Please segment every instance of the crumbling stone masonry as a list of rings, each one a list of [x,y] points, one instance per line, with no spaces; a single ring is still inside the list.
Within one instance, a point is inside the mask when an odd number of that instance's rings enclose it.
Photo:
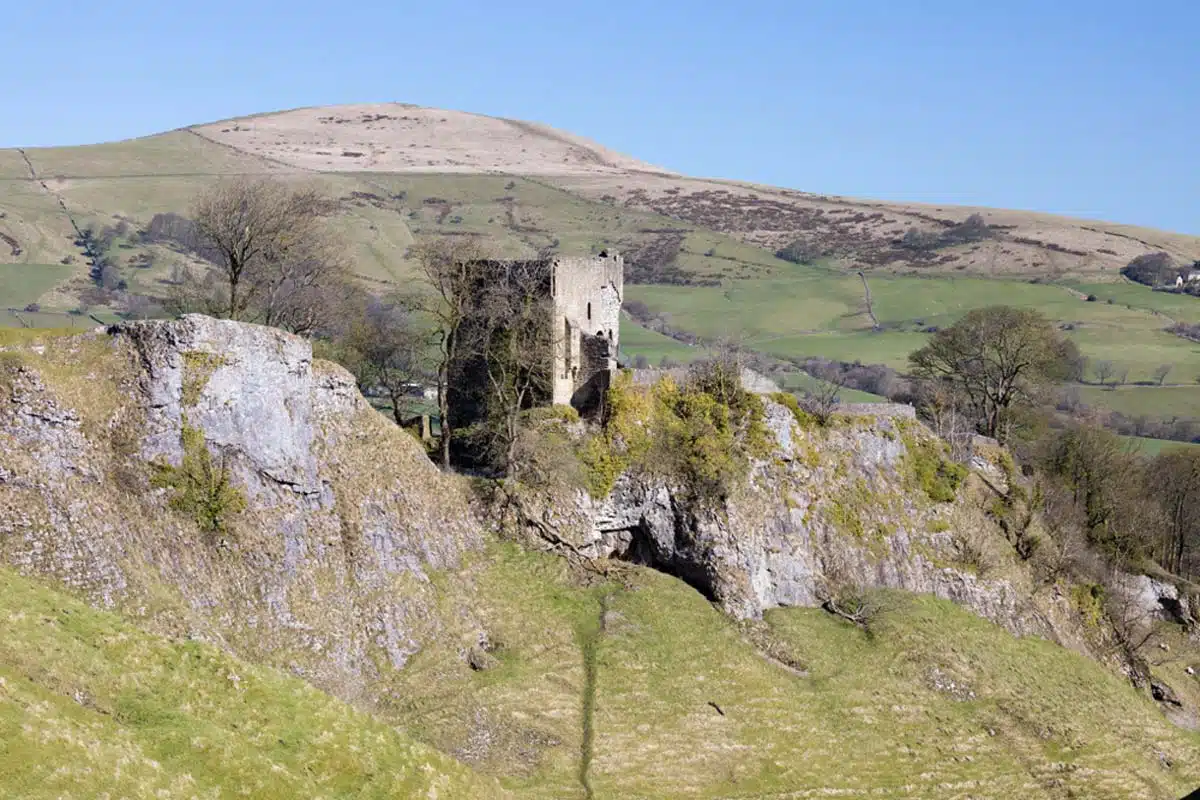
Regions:
[[[550,297],[550,318],[546,322],[553,327],[553,352],[546,352],[545,367],[552,371],[549,396],[537,398],[536,405],[571,405],[586,416],[598,409],[616,371],[619,339],[619,315],[623,293],[623,258],[614,251],[602,251],[599,255],[588,257],[553,256],[547,259],[479,262],[480,287],[486,281],[505,280],[507,275],[537,276],[537,280],[523,280],[526,286],[533,285]],[[462,427],[482,418],[486,415],[486,401],[480,389],[478,366],[465,361],[451,366],[450,376],[451,424]]]

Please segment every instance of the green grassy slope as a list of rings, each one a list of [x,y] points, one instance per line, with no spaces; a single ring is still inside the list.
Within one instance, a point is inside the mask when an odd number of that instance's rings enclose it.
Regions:
[[[18,151],[14,149],[0,149],[0,179],[16,178],[19,179],[28,178],[29,174],[27,166]]]
[[[111,614],[97,611],[6,570],[0,570],[0,769],[4,797],[39,798],[153,797],[162,798],[310,798],[479,797],[499,795],[499,788],[449,758],[417,744],[383,724],[282,673],[240,662],[210,646],[195,642],[172,642],[143,633]]]
[[[1122,436],[1123,440],[1130,443],[1139,452],[1146,456],[1153,457],[1165,452],[1176,450],[1192,450],[1200,448],[1200,444],[1131,436]]]
[[[723,236],[647,212],[615,207],[577,196],[536,179],[505,175],[349,173],[307,173],[239,152],[183,130],[146,138],[86,147],[31,149],[26,152],[45,188],[30,180],[28,170],[16,150],[0,151],[0,211],[0,231],[16,236],[24,251],[17,260],[55,262],[74,254],[77,264],[76,283],[59,285],[65,295],[77,294],[87,285],[70,221],[58,202],[60,198],[78,225],[100,228],[123,219],[136,229],[161,212],[187,213],[196,194],[225,175],[273,175],[287,181],[311,181],[342,203],[334,222],[351,246],[355,271],[379,289],[409,282],[415,273],[404,255],[416,235],[483,236],[500,255],[529,256],[547,245],[569,253],[591,252],[606,246],[632,247],[665,234],[683,237],[680,261],[688,269],[711,278],[757,275],[776,261],[770,254]],[[161,247],[152,249],[156,264],[148,269],[132,269],[129,262],[147,249],[133,240],[126,240],[127,247],[113,253],[124,268],[121,273],[142,291],[162,289],[157,283],[180,260]],[[74,304],[66,296],[57,304],[64,309]]]
[[[620,334],[620,346],[623,355],[630,359],[640,355],[646,357],[652,366],[657,366],[664,357],[683,363],[689,362],[704,355],[707,351],[702,347],[693,347],[662,334],[648,329],[638,324],[626,316],[622,316]]]
[[[109,143],[77,147],[27,148],[25,152],[41,178],[48,180],[62,178],[110,178],[123,177],[237,174],[279,172],[282,168],[265,160],[209,141],[187,131],[175,131],[152,136]]]
[[[943,277],[920,278],[878,275],[870,279],[874,310],[883,330],[872,331],[859,278],[839,271],[815,267],[788,266],[768,278],[728,281],[720,287],[628,286],[627,297],[645,302],[653,311],[668,313],[673,326],[707,337],[740,336],[747,346],[784,358],[816,356],[905,368],[908,354],[927,340],[926,328],[948,326],[972,308],[1000,303],[1036,309],[1061,325],[1089,358],[1112,361],[1129,372],[1129,381],[1148,381],[1159,364],[1174,364],[1175,376],[1200,374],[1200,346],[1164,331],[1170,321],[1151,309],[1152,301],[1174,297],[1145,290],[1138,298],[1146,307],[1086,301],[1065,287],[1016,281]]]
[[[1099,302],[1106,303],[1110,300],[1116,304],[1155,311],[1173,319],[1192,323],[1200,322],[1200,298],[1166,292],[1157,292],[1145,286],[1125,280],[1119,282],[1105,283],[1072,283],[1072,287],[1086,294],[1094,294]]]
[[[796,675],[752,654],[730,626],[712,616],[702,599],[649,575],[636,591],[616,595],[599,658],[597,784],[613,796],[653,796],[653,785],[670,785],[678,792],[723,797],[768,795],[785,787],[801,787],[815,795],[946,797],[1060,797],[1066,789],[1087,797],[1172,797],[1196,784],[1195,764],[1177,772],[1159,767],[1151,754],[1158,750],[1185,760],[1195,757],[1200,740],[1175,729],[1125,683],[1086,660],[1048,643],[1014,638],[954,606],[931,598],[889,595],[890,608],[870,635],[815,610],[777,610],[767,615],[770,632],[805,673]],[[630,726],[650,737],[631,736]]]
[[[526,553],[511,545],[494,545],[470,579],[494,644],[497,666],[478,673],[434,649],[418,654],[402,676],[386,713],[444,749],[482,754],[483,769],[504,770],[507,785],[525,797],[580,797],[583,779],[598,798],[827,796],[1093,798],[1176,798],[1200,784],[1200,736],[1173,727],[1146,697],[1098,664],[1045,641],[1017,638],[947,602],[899,593],[886,595],[885,611],[870,635],[813,608],[770,611],[755,637],[770,638],[791,667],[762,655],[742,629],[684,583],[660,573],[633,567],[614,580],[582,580],[554,557]],[[461,583],[446,583],[446,609],[469,601]],[[541,747],[543,760],[528,760]]]
[[[13,308],[22,309],[27,305],[36,301],[75,271],[71,266],[58,264],[39,264],[21,263],[19,264],[0,264],[0,296],[4,303],[3,308]]]

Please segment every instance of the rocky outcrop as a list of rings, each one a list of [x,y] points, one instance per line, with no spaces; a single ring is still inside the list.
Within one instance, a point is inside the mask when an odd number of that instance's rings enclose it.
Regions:
[[[371,696],[383,672],[400,670],[434,638],[461,637],[463,658],[478,667],[488,659],[468,656],[481,634],[466,608],[450,616],[438,610],[433,573],[454,569],[483,542],[460,481],[436,470],[415,440],[370,408],[344,369],[315,359],[307,342],[277,330],[187,315],[176,321],[135,322],[0,351],[0,560],[25,572],[51,577],[101,605],[117,607],[158,631],[215,641],[249,659],[281,665],[350,700]],[[607,498],[555,497],[544,505],[543,521],[577,554],[638,562],[680,577],[737,618],[753,618],[776,606],[818,606],[840,587],[905,589],[950,599],[1020,635],[1035,634],[1087,651],[1069,595],[1036,583],[990,510],[1008,488],[998,449],[983,442],[969,462],[971,474],[948,494],[923,484],[943,461],[942,443],[900,409],[838,415],[824,428],[801,422],[784,406],[766,400],[766,422],[775,443],[771,457],[756,462],[745,484],[721,502],[699,502],[666,481],[644,474],[622,474]],[[1162,581],[1130,576],[1129,593],[1146,615],[1177,622],[1192,619],[1186,597]]]
[[[767,401],[767,422],[776,442],[774,458],[757,464],[746,486],[721,504],[686,502],[684,493],[654,477],[623,475],[609,496],[598,502],[580,493],[572,510],[557,512],[557,523],[585,553],[647,564],[686,580],[736,618],[754,618],[777,606],[819,606],[837,587],[883,587],[933,594],[960,604],[1020,635],[1033,634],[1068,642],[1076,639],[1068,600],[1046,593],[1035,601],[1027,570],[1009,568],[1016,560],[1010,545],[982,507],[1003,488],[1002,471],[982,457],[975,459],[974,475],[959,490],[953,503],[930,498],[913,475],[920,459],[941,458],[941,443],[904,413],[838,417],[827,428],[803,427],[786,407]],[[979,552],[965,556],[967,540]]]
[[[435,630],[429,574],[452,567],[481,540],[456,482],[437,471],[414,440],[369,407],[344,369],[314,360],[308,342],[276,330],[195,316],[173,321],[136,322],[0,353],[0,558],[24,571],[53,577],[106,606],[117,606],[158,630],[217,641],[245,656],[282,665],[345,697],[356,698],[381,669],[399,669]]]

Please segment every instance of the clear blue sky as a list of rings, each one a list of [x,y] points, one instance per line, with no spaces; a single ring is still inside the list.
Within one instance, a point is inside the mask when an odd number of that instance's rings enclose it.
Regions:
[[[122,0],[74,5],[18,0],[6,5],[0,42],[0,146],[71,144],[125,138],[242,114],[307,105],[394,100],[546,122],[636,156],[687,173],[757,181],[811,191],[882,198],[1036,209],[1200,233],[1200,0],[1111,1],[1107,0],[953,0],[744,0],[740,2],[513,0],[506,2],[310,2]]]

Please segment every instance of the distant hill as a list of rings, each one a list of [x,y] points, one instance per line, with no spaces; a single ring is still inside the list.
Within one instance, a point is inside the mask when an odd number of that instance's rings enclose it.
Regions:
[[[164,295],[174,269],[192,258],[141,234],[158,213],[186,214],[196,193],[225,175],[263,175],[316,182],[338,201],[337,223],[353,249],[354,267],[363,281],[381,291],[407,282],[413,274],[406,253],[417,236],[484,236],[502,255],[529,255],[546,249],[578,254],[616,246],[626,255],[628,300],[638,300],[657,322],[641,321],[704,340],[729,335],[770,356],[789,360],[816,356],[900,367],[929,332],[979,304],[1003,302],[1035,307],[1061,323],[1088,356],[1129,368],[1130,381],[1147,380],[1159,364],[1173,363],[1172,383],[1191,384],[1200,372],[1200,351],[1164,330],[1175,322],[1200,323],[1200,299],[1153,292],[1124,280],[1120,270],[1136,258],[1164,251],[1179,265],[1200,259],[1200,238],[1144,228],[1030,212],[854,199],[753,184],[680,175],[546,125],[397,103],[301,108],[203,124],[133,140],[79,147],[0,150],[0,324],[52,327],[114,320],[134,295]],[[86,230],[113,266],[108,286],[98,286],[78,241]],[[872,280],[878,329],[867,316],[859,269]]]

